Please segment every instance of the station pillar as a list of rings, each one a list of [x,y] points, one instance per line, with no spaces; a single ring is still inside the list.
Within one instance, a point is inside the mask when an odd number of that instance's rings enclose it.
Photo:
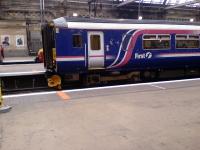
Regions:
[[[2,81],[0,77],[0,113],[5,113],[10,111],[12,107],[7,105],[4,105],[3,97],[2,92]]]

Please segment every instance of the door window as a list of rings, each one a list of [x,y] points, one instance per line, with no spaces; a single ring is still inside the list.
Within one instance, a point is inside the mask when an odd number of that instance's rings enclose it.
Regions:
[[[91,46],[91,50],[101,50],[101,44],[100,39],[100,35],[90,35]]]

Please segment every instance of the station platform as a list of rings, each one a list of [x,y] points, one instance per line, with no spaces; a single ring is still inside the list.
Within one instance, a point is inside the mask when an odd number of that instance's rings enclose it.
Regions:
[[[135,84],[95,88],[45,92],[41,93],[33,93],[14,95],[10,95],[4,96],[5,103],[14,107],[9,113],[4,114],[0,114],[0,144],[1,150],[14,150],[18,149],[23,150],[33,150],[37,149],[48,150],[53,150],[57,149],[62,150],[128,150],[200,150],[200,145],[199,141],[200,137],[200,79],[190,79],[186,80],[168,81],[162,82]]]
[[[35,61],[35,57],[29,56],[31,57],[5,57],[7,58],[3,59],[3,63],[2,61],[1,65],[6,65],[21,64],[32,64],[37,63]]]
[[[33,64],[21,64],[5,65],[0,65],[0,76],[10,75],[15,74],[22,74],[30,72],[44,72],[44,64],[42,63],[37,63]]]
[[[26,57],[4,57],[6,58],[2,61],[5,63],[10,62],[23,62],[30,61],[34,61],[35,57],[36,56],[28,56]]]

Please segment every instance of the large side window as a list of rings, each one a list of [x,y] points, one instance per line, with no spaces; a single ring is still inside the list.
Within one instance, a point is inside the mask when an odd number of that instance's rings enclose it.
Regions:
[[[176,35],[176,48],[179,49],[184,49],[195,48],[199,48],[200,45],[199,40],[199,35]]]
[[[82,36],[80,35],[73,35],[73,47],[76,48],[81,48],[82,46]]]
[[[90,35],[91,46],[91,50],[100,50],[101,48],[101,46],[100,35]]]
[[[170,49],[170,39],[171,41],[170,35],[143,35],[143,49],[146,50],[163,50]]]

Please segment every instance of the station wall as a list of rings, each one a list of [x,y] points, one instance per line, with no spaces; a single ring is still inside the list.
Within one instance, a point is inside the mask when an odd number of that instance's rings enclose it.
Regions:
[[[38,49],[42,47],[40,27],[40,1],[30,0],[0,0],[0,35],[0,41],[6,37],[4,35],[10,35],[10,46],[5,48],[6,50],[6,55],[20,55],[33,55],[37,54]],[[77,13],[78,17],[82,17],[87,18],[92,17],[103,18],[118,18],[133,19],[137,19],[138,15],[138,7],[137,3],[133,3],[132,5],[128,5],[124,7],[117,7],[117,1],[101,0],[102,4],[100,5],[88,5],[89,0],[45,0],[45,20],[48,21],[58,17],[65,16],[72,17],[73,13]],[[150,7],[148,4],[140,4],[140,13],[144,19],[167,20],[182,21],[188,21],[192,18],[194,18],[194,21],[200,21],[200,13],[199,9],[185,9],[180,8],[176,9],[165,10],[163,5],[160,6],[156,5]],[[24,46],[17,46],[16,42],[17,34],[24,38]],[[96,10],[94,6],[98,6]],[[2,20],[7,20],[5,21],[1,21]],[[2,35],[4,36],[1,38]]]
[[[0,21],[0,44],[3,45],[5,52],[5,56],[26,56],[28,55],[27,42],[26,25],[26,23],[22,21],[23,22],[17,21],[13,21],[15,22],[9,21]]]

